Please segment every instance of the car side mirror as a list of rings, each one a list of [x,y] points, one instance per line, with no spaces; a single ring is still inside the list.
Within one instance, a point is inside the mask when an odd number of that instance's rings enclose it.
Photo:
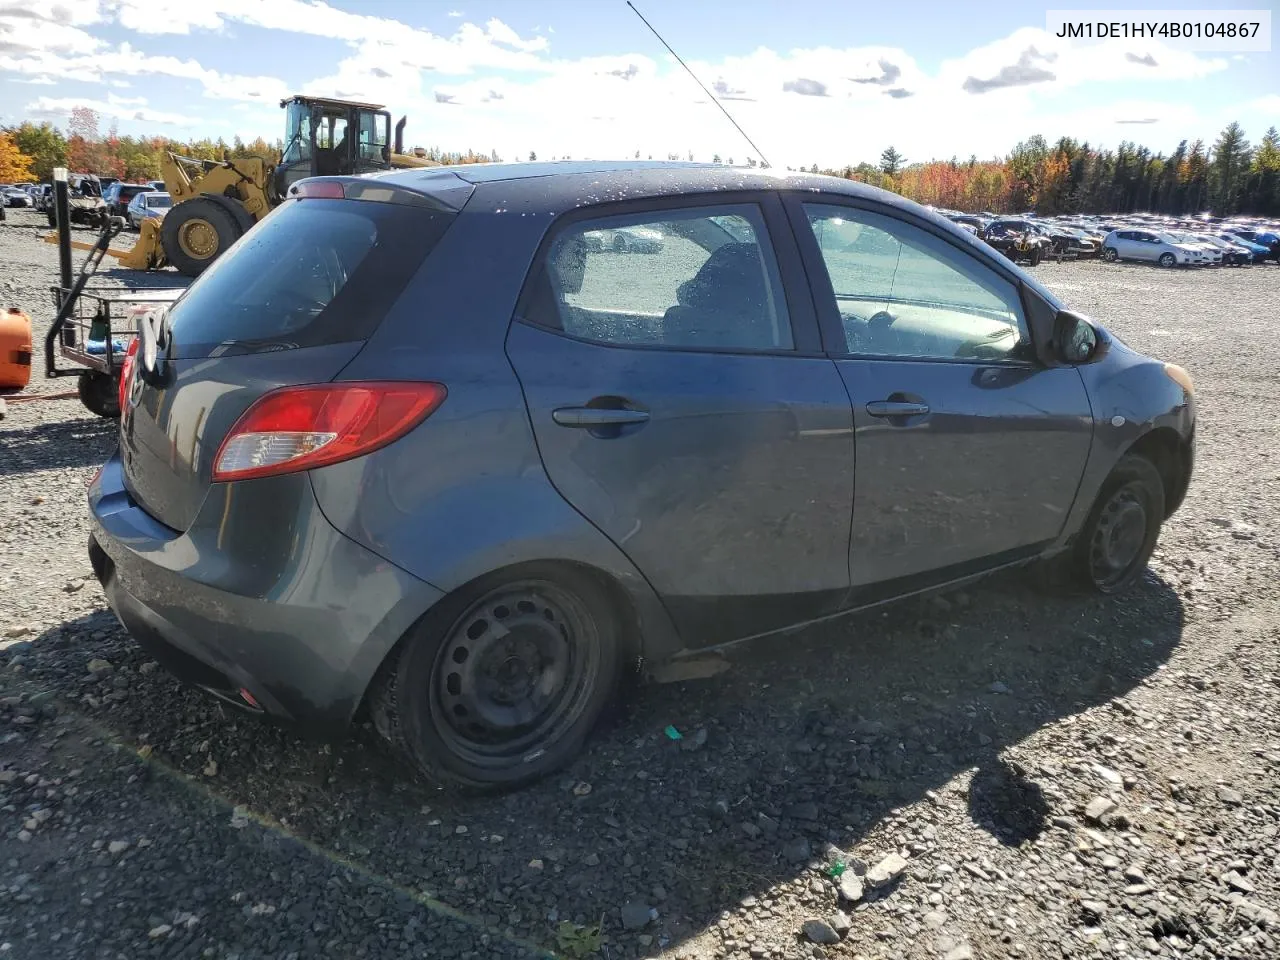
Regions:
[[[1089,362],[1097,352],[1099,340],[1097,332],[1085,317],[1068,310],[1060,310],[1055,317],[1054,323],[1053,342],[1060,360],[1069,365],[1083,364]]]

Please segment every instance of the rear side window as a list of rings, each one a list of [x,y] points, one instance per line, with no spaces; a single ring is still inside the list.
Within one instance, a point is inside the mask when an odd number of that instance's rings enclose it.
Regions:
[[[731,350],[772,350],[793,348],[791,328],[779,274],[761,211],[752,205],[687,208],[574,222],[558,233],[549,246],[525,314],[527,319],[577,337],[611,344]]]
[[[311,346],[368,339],[453,219],[453,214],[383,202],[313,199],[286,201],[197,278],[169,312],[169,327],[176,356],[186,358]]]

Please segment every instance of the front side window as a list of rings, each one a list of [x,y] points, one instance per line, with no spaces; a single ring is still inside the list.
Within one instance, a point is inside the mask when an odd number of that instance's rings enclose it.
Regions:
[[[576,222],[558,234],[549,247],[529,319],[577,337],[613,344],[748,350],[792,349],[793,341],[782,285],[760,209],[752,204],[685,209]]]
[[[897,219],[854,208],[806,203],[804,207],[828,270],[849,354],[859,356],[983,361],[1024,359],[1030,354],[1030,341],[1016,286],[976,259],[930,233]]]

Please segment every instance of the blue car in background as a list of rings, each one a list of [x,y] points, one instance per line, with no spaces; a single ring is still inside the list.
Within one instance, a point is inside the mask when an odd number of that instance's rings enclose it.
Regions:
[[[1250,238],[1243,233],[1231,232],[1224,232],[1217,235],[1222,239],[1245,248],[1250,252],[1254,263],[1261,262],[1273,256],[1272,248],[1257,240]],[[1255,238],[1266,235],[1254,233]]]
[[[1242,228],[1232,231],[1239,237],[1265,247],[1270,258],[1280,261],[1280,234],[1271,231]]]

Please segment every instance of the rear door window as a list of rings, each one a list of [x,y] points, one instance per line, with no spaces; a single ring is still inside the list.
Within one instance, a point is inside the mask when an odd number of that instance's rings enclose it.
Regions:
[[[610,344],[722,350],[792,350],[793,342],[790,320],[776,260],[759,207],[744,205],[696,207],[574,222],[561,231],[549,245],[539,280],[542,292],[529,307],[528,319],[577,337]]]
[[[188,358],[291,348],[368,339],[452,220],[453,214],[385,202],[313,199],[287,201],[240,240],[193,283],[169,312],[169,328],[176,357]]]

